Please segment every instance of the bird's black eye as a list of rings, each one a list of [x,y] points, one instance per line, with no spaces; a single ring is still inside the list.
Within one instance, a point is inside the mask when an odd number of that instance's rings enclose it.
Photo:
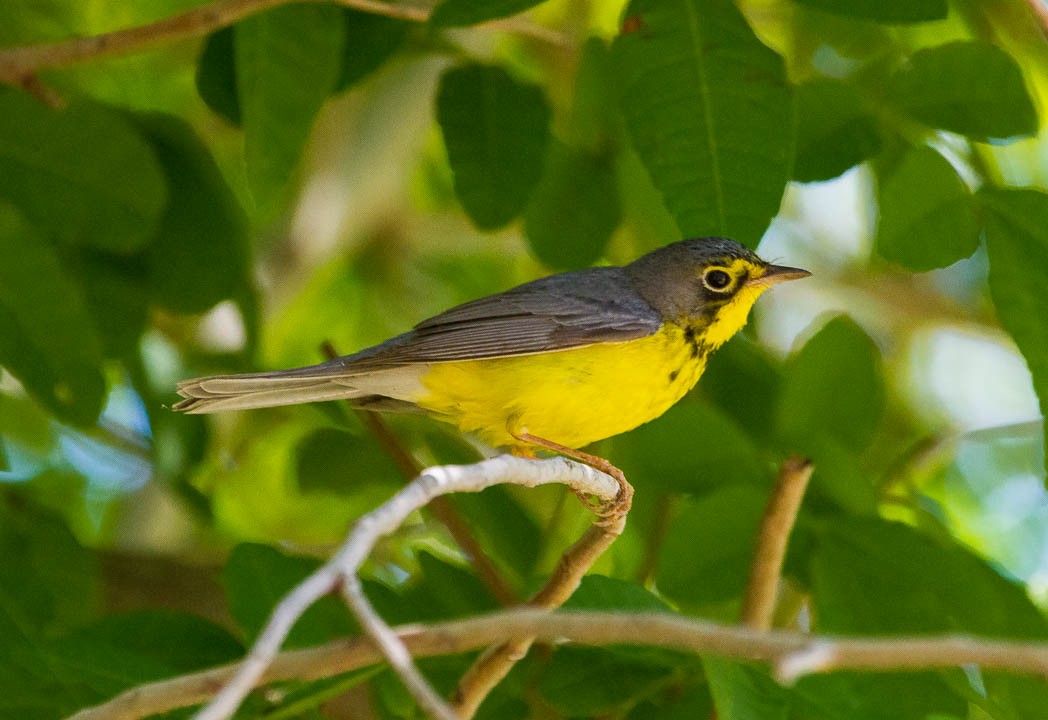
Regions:
[[[719,292],[725,291],[732,283],[732,276],[724,270],[720,269],[710,269],[705,272],[702,279],[705,286],[711,290]]]

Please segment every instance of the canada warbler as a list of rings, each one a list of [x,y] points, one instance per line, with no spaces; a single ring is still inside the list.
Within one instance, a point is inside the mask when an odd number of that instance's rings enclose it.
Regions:
[[[423,410],[495,446],[506,446],[527,453],[530,447],[576,448],[629,430],[661,415],[692,388],[704,370],[709,355],[744,326],[753,303],[771,284],[809,276],[808,271],[766,263],[744,246],[725,238],[701,238],[681,241],[658,249],[623,267],[598,267],[554,275],[452,308],[379,345],[317,365],[282,371],[207,377],[180,382],[178,392],[184,399],[173,408],[193,414],[340,399],[367,410]]]

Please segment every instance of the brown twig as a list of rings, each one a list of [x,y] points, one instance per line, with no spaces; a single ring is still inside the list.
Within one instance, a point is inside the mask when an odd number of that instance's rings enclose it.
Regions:
[[[230,679],[196,717],[200,720],[224,720],[234,714],[242,701],[267,670],[294,624],[311,605],[334,589],[339,589],[366,635],[372,640],[429,717],[448,720],[457,718],[451,707],[439,697],[418,670],[410,654],[401,641],[375,612],[361,590],[356,573],[380,538],[395,531],[406,518],[432,501],[434,497],[453,492],[478,492],[495,485],[508,483],[529,487],[563,483],[575,491],[599,498],[606,503],[613,503],[619,494],[619,484],[615,479],[588,466],[563,458],[528,460],[505,455],[469,465],[431,467],[381,506],[359,518],[335,555],[281,599],[247,656]]]
[[[142,25],[86,37],[76,37],[52,43],[14,47],[0,50],[0,83],[30,89],[43,87],[34,78],[40,71],[68,66],[86,61],[131,54],[174,41],[200,37],[233,24],[251,15],[282,5],[318,2],[329,2],[369,13],[412,22],[426,23],[430,15],[430,9],[408,5],[399,5],[376,0],[218,0],[211,4],[193,9],[181,14]],[[565,45],[567,41],[561,34],[547,28],[509,18],[485,23],[481,26],[512,31],[550,44]]]
[[[808,460],[793,456],[783,463],[760,524],[753,561],[740,615],[740,621],[747,626],[759,630],[771,629],[782,569],[789,538],[797,516],[805,490],[814,470],[812,463]]]
[[[508,607],[518,603],[518,596],[480,544],[469,526],[450,500],[444,496],[433,499],[429,507],[435,517],[448,531],[470,562],[477,576],[500,605]],[[376,413],[358,409],[357,414],[401,473],[406,482],[418,477],[423,469],[403,446],[384,420]],[[337,358],[340,354],[329,340],[321,344],[322,354],[329,360]]]
[[[621,516],[615,525],[595,525],[589,528],[585,535],[562,555],[553,573],[545,586],[527,602],[529,608],[550,610],[560,607],[577,590],[582,578],[593,564],[621,533],[625,525],[626,516]],[[461,718],[470,718],[474,716],[483,701],[491,691],[525,655],[536,637],[520,637],[491,647],[477,659],[460,681],[453,700],[453,706]]]
[[[960,636],[887,638],[810,636],[792,631],[763,632],[736,626],[727,626],[669,613],[562,612],[552,613],[531,609],[513,609],[485,616],[421,626],[415,625],[398,628],[397,635],[415,658],[460,653],[514,637],[530,636],[549,641],[569,640],[592,645],[631,644],[662,647],[748,660],[761,660],[773,663],[779,678],[792,681],[806,674],[842,670],[892,671],[955,667],[963,665],[1048,676],[1048,643],[1025,643],[1006,640]],[[69,720],[133,720],[208,701],[235,674],[237,663],[134,687],[102,704],[79,712]],[[377,647],[364,637],[335,641],[318,647],[281,652],[259,679],[259,684],[291,679],[309,681],[337,675],[383,661]]]

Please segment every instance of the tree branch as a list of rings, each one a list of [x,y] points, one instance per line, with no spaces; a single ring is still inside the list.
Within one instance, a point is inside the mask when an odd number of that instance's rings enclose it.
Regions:
[[[499,604],[505,607],[516,605],[519,599],[513,589],[480,544],[472,530],[449,498],[437,497],[430,502],[429,509],[441,524],[446,528],[465,555],[479,578]],[[423,469],[403,446],[398,438],[379,413],[363,410],[355,410],[358,416],[400,472],[406,481],[411,481],[422,473]],[[330,361],[341,355],[329,340],[321,344],[321,353]]]
[[[372,639],[430,717],[452,720],[456,717],[454,711],[433,690],[418,671],[406,647],[373,610],[361,590],[356,574],[378,540],[396,530],[406,518],[438,496],[452,492],[476,492],[498,484],[511,483],[527,487],[551,484],[566,484],[576,492],[597,497],[610,504],[618,495],[619,485],[614,479],[588,466],[563,458],[530,460],[504,455],[483,462],[462,466],[443,466],[430,468],[379,508],[359,518],[335,555],[281,600],[248,655],[225,685],[197,716],[198,720],[223,720],[232,716],[248,692],[257,685],[266,672],[291,628],[309,606],[334,589],[339,589],[364,630]]]
[[[1048,643],[1032,643],[965,636],[879,638],[811,636],[791,631],[759,631],[743,627],[722,625],[669,613],[549,612],[532,609],[514,609],[478,617],[423,626],[413,625],[396,629],[397,635],[414,658],[460,653],[516,637],[531,637],[552,642],[573,641],[596,646],[622,644],[662,647],[744,660],[770,661],[779,679],[789,683],[809,674],[846,670],[891,671],[942,668],[971,664],[985,668],[1038,675],[1048,678]],[[118,695],[104,704],[80,711],[69,720],[133,720],[206,701],[238,672],[239,664],[230,665],[139,686]],[[259,684],[292,679],[310,681],[341,674],[383,661],[383,655],[367,637],[335,641],[318,647],[280,653],[258,680]]]
[[[174,41],[200,37],[233,24],[251,15],[282,5],[318,2],[329,2],[369,13],[422,24],[429,20],[430,10],[422,7],[392,4],[378,0],[218,0],[211,4],[151,23],[86,37],[76,37],[52,43],[14,47],[0,50],[0,83],[21,87],[31,90],[38,85],[35,74],[44,70],[68,66],[86,61],[131,54]],[[509,18],[482,24],[487,27],[509,30],[555,45],[565,45],[565,39],[555,31]]]
[[[783,464],[761,520],[751,569],[740,615],[740,621],[747,626],[760,630],[771,629],[787,545],[807,486],[815,468],[810,461],[795,456],[787,459]]]

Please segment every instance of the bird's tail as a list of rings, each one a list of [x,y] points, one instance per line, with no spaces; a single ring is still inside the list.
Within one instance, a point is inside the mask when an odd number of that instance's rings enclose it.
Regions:
[[[177,392],[184,399],[174,405],[172,410],[194,414],[258,408],[342,399],[353,401],[355,405],[372,406],[389,403],[395,407],[375,409],[397,409],[397,405],[410,405],[421,388],[417,375],[408,368],[391,369],[366,372],[347,372],[345,366],[334,365],[335,361],[314,366],[283,371],[203,377],[179,382]]]

